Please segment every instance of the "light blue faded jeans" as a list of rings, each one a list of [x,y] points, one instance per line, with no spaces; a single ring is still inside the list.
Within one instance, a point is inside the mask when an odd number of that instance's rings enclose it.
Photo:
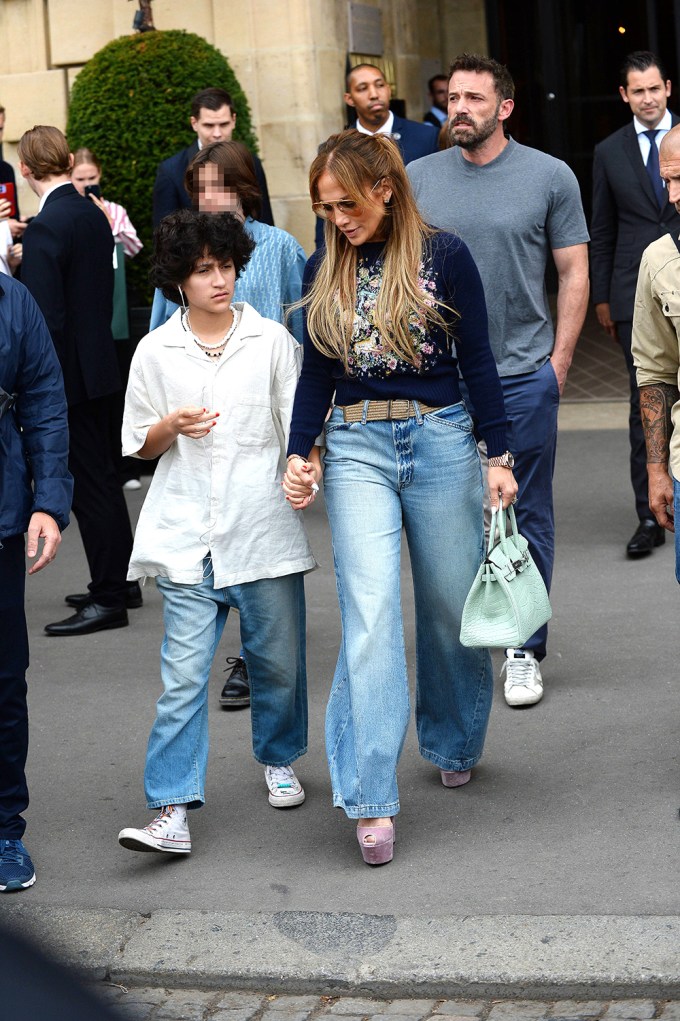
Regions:
[[[161,649],[161,674],[164,690],[156,706],[156,718],[149,737],[145,774],[145,791],[148,808],[185,803],[194,809],[204,804],[208,746],[208,680],[214,656],[231,606],[239,610],[241,637],[251,685],[251,714],[253,753],[259,763],[276,766],[289,765],[307,751],[307,709],[304,582],[300,573],[217,589],[213,585],[212,566],[209,556],[204,562],[204,580],[199,586],[176,584],[163,577],[156,578],[163,599],[165,634]]]
[[[440,769],[463,771],[472,767],[481,757],[492,700],[493,682],[489,651],[461,647],[459,637],[462,607],[483,556],[482,472],[470,418],[463,403],[401,421],[344,423],[341,409],[334,409],[326,428],[324,490],[331,530],[342,625],[342,642],[326,715],[326,740],[334,802],[351,818],[394,816],[399,810],[396,770],[409,722],[410,710],[400,597],[400,562],[402,526],[407,537],[414,586],[416,619],[416,721],[421,755]]]

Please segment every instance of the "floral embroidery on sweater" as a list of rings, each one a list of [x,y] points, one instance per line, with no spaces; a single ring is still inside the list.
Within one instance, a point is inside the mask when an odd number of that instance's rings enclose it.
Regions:
[[[398,356],[386,345],[374,322],[377,299],[383,277],[383,262],[380,258],[376,261],[359,260],[357,279],[357,295],[351,343],[348,362],[350,375],[360,378],[386,379],[396,371],[402,374],[422,374],[435,363],[440,351],[431,338],[427,323],[422,315],[412,312],[409,318],[409,332],[413,340],[416,357],[414,365]],[[418,275],[418,285],[424,296],[426,305],[433,307],[436,302],[436,274],[430,262],[421,262]]]

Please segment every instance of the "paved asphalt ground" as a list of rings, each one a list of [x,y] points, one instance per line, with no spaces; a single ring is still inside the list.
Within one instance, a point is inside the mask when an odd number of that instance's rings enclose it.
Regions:
[[[516,996],[609,1001],[612,997],[649,996],[657,1002],[644,1017],[661,1016],[665,1001],[680,996],[680,940],[678,730],[680,703],[677,645],[680,591],[674,578],[672,541],[641,562],[628,562],[623,549],[636,524],[627,474],[627,434],[620,426],[622,406],[564,407],[556,473],[557,549],[549,658],[544,662],[545,698],[531,710],[508,709],[499,682],[484,756],[469,786],[444,790],[436,770],[418,756],[412,727],[400,765],[401,811],[394,862],[374,870],[362,863],[350,822],[332,806],[323,745],[323,713],[337,650],[339,623],[326,519],[321,498],[305,517],[320,569],[307,578],[310,750],[296,768],[308,794],[304,806],[283,812],[269,807],[261,768],[251,757],[249,711],[226,713],[218,705],[225,657],[238,651],[238,618],[229,620],[211,679],[211,751],[205,808],[190,815],[194,853],[182,860],[126,852],[116,841],[119,828],[148,822],[142,787],[144,753],[159,685],[160,597],[150,584],[129,628],[76,639],[44,637],[43,625],[67,615],[62,595],[80,590],[87,579],[77,526],[68,528],[57,562],[27,584],[32,659],[29,683],[31,730],[27,843],[36,863],[38,882],[29,892],[2,898],[0,916],[97,978],[135,984],[297,993],[427,997],[434,1011],[442,998]],[[409,661],[414,664],[412,594],[405,555],[403,593]],[[127,495],[133,515],[140,507],[145,490]]]

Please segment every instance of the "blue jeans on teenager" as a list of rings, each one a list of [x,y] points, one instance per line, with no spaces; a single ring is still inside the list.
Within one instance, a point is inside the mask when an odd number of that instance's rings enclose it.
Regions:
[[[161,675],[164,691],[157,703],[156,717],[149,739],[145,772],[145,793],[149,809],[184,803],[195,809],[204,803],[208,747],[208,680],[214,656],[231,606],[239,610],[241,636],[251,684],[252,745],[255,759],[264,765],[287,766],[307,751],[307,720],[304,576],[299,573],[216,589],[213,585],[212,563],[208,556],[204,562],[204,579],[199,585],[181,585],[159,576],[156,581],[163,598],[165,633],[161,650]]]
[[[483,556],[482,471],[469,416],[463,403],[405,420],[344,423],[341,409],[334,409],[326,427],[324,490],[331,531],[343,637],[326,716],[326,742],[335,806],[342,807],[350,818],[388,817],[399,811],[396,771],[410,716],[409,695],[400,598],[400,551],[403,525],[409,548],[414,587],[416,620],[416,718],[420,755],[441,769],[466,771],[481,757],[491,704],[493,684],[489,650],[464,648],[458,643],[463,605]]]

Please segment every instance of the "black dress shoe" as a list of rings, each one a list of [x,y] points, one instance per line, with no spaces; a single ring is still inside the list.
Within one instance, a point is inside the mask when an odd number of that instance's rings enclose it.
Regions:
[[[48,635],[57,636],[70,636],[85,635],[104,630],[125,627],[129,623],[126,609],[105,607],[95,603],[89,602],[74,615],[62,621],[47,625],[44,630]]]
[[[243,708],[250,706],[250,691],[247,667],[244,659],[240,657],[229,657],[226,661],[231,670],[225,683],[219,700],[222,707],[226,709]]]
[[[640,557],[650,554],[654,548],[664,544],[665,542],[665,529],[658,525],[654,519],[642,519],[639,525],[633,536],[627,545],[626,550],[628,556],[633,558]]]
[[[126,583],[125,602],[126,609],[133,609],[140,608],[143,604],[142,592],[139,584],[137,581]],[[87,593],[70,594],[65,597],[65,603],[70,606],[76,609],[80,609],[93,601],[91,595],[88,591]]]

